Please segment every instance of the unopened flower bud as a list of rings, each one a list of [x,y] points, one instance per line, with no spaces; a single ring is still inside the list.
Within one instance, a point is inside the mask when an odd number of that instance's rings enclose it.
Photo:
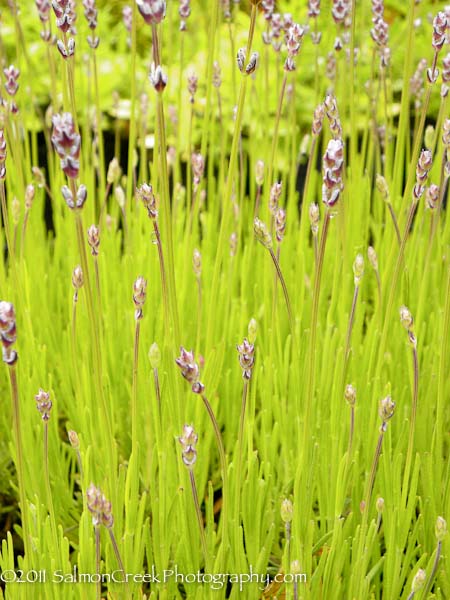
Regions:
[[[350,406],[354,406],[356,402],[356,391],[355,387],[351,384],[347,384],[345,390],[345,394],[344,392],[345,399]]]
[[[364,259],[362,254],[357,254],[353,265],[354,281],[355,286],[359,286],[359,285],[364,274]]]
[[[413,579],[411,589],[412,593],[416,594],[415,593],[422,589],[425,583],[427,575],[425,570],[420,568],[417,572]]]
[[[12,213],[12,219],[14,226],[18,226],[17,225],[20,219],[20,216],[21,208],[19,200],[14,196],[12,201],[12,205],[11,209]]]
[[[35,194],[35,188],[33,184],[29,184],[26,188],[25,193],[25,206],[27,210],[30,210],[34,200]]]
[[[91,248],[91,253],[94,257],[98,255],[98,250],[100,242],[99,232],[99,228],[94,224],[89,227],[87,234],[88,238],[88,243]]]
[[[110,162],[108,167],[107,176],[107,183],[109,184],[113,184],[117,182],[120,176],[121,172],[120,166],[117,158],[115,156]]]
[[[435,528],[435,534],[438,541],[438,542],[442,542],[443,540],[447,535],[447,525],[446,521],[443,517],[439,516],[438,516],[436,521]]]
[[[400,319],[401,323],[405,328],[407,330],[411,330],[413,325],[413,318],[411,313],[407,307],[403,305],[400,309]]]
[[[79,265],[74,268],[72,276],[72,284],[76,291],[80,289],[83,285],[84,283],[84,277],[82,269],[80,265]]]
[[[383,512],[385,507],[385,502],[383,498],[382,497],[378,497],[376,501],[376,509],[379,514]]]
[[[317,236],[319,227],[319,221],[320,217],[319,206],[315,203],[311,203],[309,207],[309,218],[311,226],[311,230],[314,236]]]
[[[122,210],[125,208],[126,199],[124,190],[123,189],[119,184],[115,189],[114,194],[115,194],[115,198],[119,206]]]
[[[292,521],[293,517],[293,503],[288,499],[284,499],[281,504],[281,506],[280,511],[282,520],[286,523],[290,523]]]
[[[80,442],[78,434],[73,430],[69,430],[68,433],[68,438],[71,445],[74,450],[78,450],[80,447]]]
[[[150,347],[148,355],[151,366],[154,370],[159,368],[161,361],[161,353],[159,348],[155,341]]]
[[[253,318],[252,318],[249,323],[248,328],[248,339],[250,343],[250,344],[254,344],[256,340],[257,332],[257,321]]]
[[[260,188],[263,184],[264,180],[264,174],[265,166],[263,161],[259,159],[256,163],[255,168],[255,177],[256,183]]]
[[[254,222],[254,232],[257,240],[267,249],[271,250],[273,245],[272,238],[268,230],[266,225],[262,221],[255,217]]]
[[[425,144],[425,146],[427,150],[431,150],[433,148],[435,132],[433,125],[428,125],[425,130],[424,138]]]
[[[200,278],[202,269],[202,260],[200,251],[196,248],[193,253],[193,267],[194,273],[197,278]]]
[[[375,271],[378,271],[378,260],[377,255],[375,249],[371,246],[369,246],[367,251],[368,259],[372,267]]]
[[[384,425],[389,419],[391,419],[394,414],[395,408],[395,404],[392,400],[390,396],[387,396],[380,401],[379,406],[379,415]]]
[[[388,185],[385,178],[382,175],[378,174],[376,176],[376,185],[377,189],[385,202],[389,202],[390,198],[390,195]]]

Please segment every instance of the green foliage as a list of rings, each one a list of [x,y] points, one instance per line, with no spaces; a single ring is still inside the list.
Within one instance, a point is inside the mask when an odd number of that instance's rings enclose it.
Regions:
[[[222,17],[221,2],[193,2],[186,32],[179,32],[178,2],[169,2],[166,18],[151,31],[136,9],[130,37],[122,24],[122,3],[98,2],[99,49],[93,51],[85,41],[89,31],[79,2],[75,57],[66,61],[39,37],[40,22],[33,2],[20,2],[21,14],[5,9],[2,17],[1,62],[19,67],[18,114],[11,114],[6,93],[1,119],[7,144],[6,179],[1,181],[4,256],[0,263],[0,298],[12,302],[16,310],[18,362],[0,377],[3,410],[0,415],[1,525],[0,569],[5,598],[75,599],[101,597],[96,583],[53,583],[58,574],[97,573],[96,534],[86,492],[92,482],[111,500],[113,527],[100,526],[101,573],[120,575],[120,560],[130,575],[176,573],[289,575],[294,560],[307,581],[298,584],[250,583],[215,588],[211,583],[146,582],[104,583],[102,598],[339,598],[411,599],[412,580],[420,567],[426,570],[428,583],[414,598],[450,598],[446,539],[436,542],[435,520],[450,513],[449,446],[450,221],[445,203],[448,195],[442,129],[449,114],[449,99],[440,95],[441,78],[431,86],[422,72],[422,96],[414,98],[409,83],[420,58],[433,61],[429,15],[445,8],[443,2],[385,2],[391,49],[390,67],[383,69],[371,35],[371,4],[356,2],[356,25],[340,53],[332,49],[338,30],[331,16],[331,2],[323,2],[317,24],[323,38],[317,46],[305,32],[295,72],[284,71],[285,45],[279,53],[261,40],[268,23],[246,3],[233,9],[231,22]],[[333,133],[326,116],[319,136],[311,136],[312,113],[328,92],[336,95],[344,141],[343,191],[335,208],[323,206],[321,158]],[[52,114],[71,111],[82,137],[78,184],[85,183],[89,195],[82,210],[68,209],[59,190],[69,183],[51,143]],[[433,211],[413,200],[419,150],[424,147],[425,123],[436,127],[427,137],[434,160],[426,182],[441,185],[440,206]],[[199,523],[189,472],[182,460],[179,438],[185,423],[193,424],[199,438],[193,471],[201,515]],[[247,387],[235,347],[252,334],[247,324],[256,319],[255,360]],[[287,213],[285,238],[277,242],[269,203],[271,185],[282,181],[280,204]],[[168,86],[159,95],[148,80],[149,62],[156,57],[151,35],[158,35]],[[175,363],[181,345],[193,350],[201,373],[188,384]],[[261,54],[254,76],[239,73],[235,52],[247,44]],[[160,207],[157,221],[151,219],[135,188],[149,181]],[[315,29],[304,2],[281,2],[279,8]],[[142,319],[136,319],[133,285],[139,275],[148,281]],[[41,419],[34,397],[40,387],[49,392],[53,404],[48,424]],[[254,236],[254,217],[258,214],[272,235],[273,255]],[[380,437],[379,401],[390,394],[396,410]],[[92,257],[85,232],[92,223],[100,228],[99,256]],[[307,210],[313,201],[321,205],[317,248]],[[343,391],[349,382],[358,390],[353,424]],[[71,275],[78,264],[84,268],[84,284],[75,303]],[[355,295],[353,264],[358,252],[365,257],[365,270]],[[192,152],[202,153],[206,168],[197,183],[192,168]],[[293,520],[287,527],[279,508],[286,497],[294,503]],[[398,317],[402,304],[411,310],[415,324],[406,331]],[[200,79],[193,103],[187,90],[187,78],[194,70]],[[390,194],[387,203],[375,185],[376,174],[384,174]],[[37,583],[11,583],[13,569],[37,578]],[[161,351],[161,363],[150,364],[146,354],[155,341]],[[254,181],[257,160],[265,161],[263,186]],[[34,181],[36,194],[32,206],[25,206],[26,186]],[[211,84],[215,59],[221,66],[221,87]],[[369,244],[377,251],[378,271],[366,259]],[[226,473],[221,468],[218,445],[221,435],[226,453]],[[107,176],[111,157],[119,159],[121,173]],[[193,250],[201,252],[201,271],[193,272]],[[220,434],[214,431],[206,397],[219,424]],[[79,435],[79,448],[68,443],[70,429]],[[449,47],[446,43],[438,56],[439,70]],[[201,380],[205,398],[190,389]],[[202,548],[199,526],[205,529],[206,557]],[[358,48],[356,64],[347,60],[352,48]],[[329,78],[332,59],[337,60],[333,78]],[[52,32],[61,37],[51,13]],[[398,223],[402,244],[397,238],[393,217]]]

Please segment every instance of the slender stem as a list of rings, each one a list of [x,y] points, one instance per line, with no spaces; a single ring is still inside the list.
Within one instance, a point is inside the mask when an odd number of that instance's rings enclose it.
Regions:
[[[126,572],[125,571],[123,563],[114,534],[111,528],[108,529],[115,556],[120,570],[124,573]]]
[[[197,325],[196,344],[196,348],[199,348],[200,344],[200,337],[202,326],[202,289],[201,278],[200,276],[196,278],[197,280],[198,295],[197,318]]]
[[[355,415],[355,411],[354,406],[350,406],[350,429],[349,434],[348,453],[348,457],[350,457],[352,452],[354,433]],[[351,458],[348,458],[348,463],[350,459]]]
[[[206,348],[208,352],[212,344],[212,337],[214,321],[213,314],[216,304],[218,290],[219,286],[218,283],[224,250],[225,242],[225,237],[228,231],[228,226],[230,215],[231,201],[238,148],[239,137],[240,138],[248,77],[244,75],[241,81],[237,113],[229,161],[225,193],[223,196],[223,213],[220,222],[220,226],[219,235],[217,243],[217,251],[214,265],[210,299],[209,301],[210,311],[208,321],[206,341]],[[252,8],[246,55],[250,57],[250,52],[254,34],[257,12],[257,8],[256,4],[252,4]]]
[[[315,352],[317,328],[318,310],[321,278],[324,258],[326,241],[330,219],[330,214],[328,210],[326,211],[320,243],[318,261],[316,267],[311,318],[310,348],[309,351],[309,370],[305,412],[304,431],[305,439],[309,439],[310,435],[309,429],[310,425],[310,416],[314,393],[315,367]]]
[[[224,554],[224,560],[226,560],[226,547],[228,543],[228,536],[227,532],[228,524],[228,484],[227,467],[225,450],[220,430],[215,416],[211,406],[205,395],[203,393],[201,396],[206,409],[209,415],[214,431],[219,452],[220,462],[222,474],[222,481],[223,485],[222,490],[222,499],[223,503],[222,514],[222,546]]]
[[[169,185],[166,150],[167,149],[165,119],[163,102],[161,93],[157,93],[156,97],[157,113],[157,129],[158,149],[160,168],[160,182],[162,211],[164,232],[165,252],[167,263],[167,286],[172,322],[173,333],[172,338],[176,346],[180,337],[180,333],[176,293],[174,266],[173,235],[172,228],[172,219],[170,203]],[[153,23],[152,28],[153,58],[156,65],[160,65],[160,59],[157,27]]]
[[[137,444],[138,439],[137,432],[137,423],[138,419],[137,412],[137,386],[138,370],[139,348],[140,324],[140,320],[137,319],[135,327],[134,352],[132,383],[132,432],[132,452],[134,456],[136,456]]]
[[[255,203],[254,214],[254,218],[258,217],[259,213],[261,196],[261,187],[259,184],[257,187]]]
[[[283,79],[279,97],[275,119],[274,133],[273,133],[270,157],[269,161],[268,182],[267,190],[270,192],[273,177],[275,156],[277,148],[278,143],[279,127],[280,123],[283,104],[287,83],[287,73],[285,73]]]
[[[445,391],[445,386],[448,379],[448,366],[446,370],[447,359],[449,355],[448,350],[448,344],[450,332],[450,262],[447,267],[447,280],[444,313],[440,351],[438,383],[436,414],[435,435],[435,453],[436,459],[440,468],[438,472],[441,473],[443,453],[443,429],[442,425]]]
[[[381,453],[381,449],[384,435],[384,427],[385,423],[384,422],[382,426],[381,426],[376,448],[372,464],[369,478],[366,489],[365,497],[364,510],[365,517],[369,511],[369,507],[377,469],[379,458]]]
[[[99,319],[101,323],[103,319],[103,314],[101,297],[100,286],[100,280],[98,262],[98,256],[93,256],[95,274],[96,288],[98,300],[98,309]]]
[[[442,541],[438,541],[435,558],[430,576],[427,581],[425,588],[422,594],[422,598],[426,599],[430,593],[434,578],[437,572],[439,561],[441,556],[442,548]]]
[[[349,355],[350,351],[351,338],[354,321],[356,305],[358,297],[359,289],[359,285],[355,285],[354,293],[353,298],[351,310],[349,318],[347,331],[346,338],[346,342],[344,355],[343,378],[343,382],[345,381],[348,364]]]
[[[164,256],[160,233],[158,223],[156,220],[153,220],[153,225],[156,241],[160,266],[160,271],[164,313],[166,326],[167,326],[168,330],[170,329],[169,324],[169,318],[170,312],[168,292],[167,285],[167,278],[166,274]]]
[[[156,367],[153,371],[154,378],[155,392],[157,400],[159,411],[161,411],[161,395],[159,381],[158,370]]]
[[[101,559],[100,548],[100,527],[96,525],[95,530],[95,537],[96,559],[96,572],[99,577],[100,574],[100,563]],[[96,599],[101,600],[101,579],[102,578],[98,577],[98,581],[96,587]]]
[[[269,248],[269,251],[282,287],[285,299],[288,315],[291,333],[293,340],[295,340],[295,326],[292,311],[291,305],[287,288],[284,277],[281,270],[279,263],[274,253],[272,248]]]
[[[379,306],[380,316],[382,313],[382,295],[381,282],[380,275],[378,269],[375,272],[377,284],[378,296]]]
[[[414,345],[412,348],[413,359],[414,379],[411,414],[408,443],[403,483],[402,498],[402,503],[405,507],[406,504],[409,479],[414,443],[415,426],[416,422],[418,397],[419,381],[419,371],[417,347]]]
[[[115,471],[115,464],[113,444],[114,444],[112,424],[103,388],[102,367],[102,362],[98,324],[94,307],[89,275],[89,271],[83,231],[82,218],[77,210],[75,214],[77,236],[82,268],[85,280],[84,287],[86,294],[87,305],[89,318],[91,325],[91,337],[93,345],[94,371],[94,376],[96,387],[96,393],[100,400],[100,405],[105,425],[105,442],[109,458],[111,477]],[[76,197],[75,181],[70,180],[73,196]]]
[[[31,541],[29,527],[27,506],[25,488],[24,467],[23,458],[23,450],[20,420],[20,409],[16,368],[15,364],[9,368],[9,372],[11,388],[12,407],[13,419],[13,426],[15,441],[17,465],[16,464],[17,471],[21,509],[21,515],[25,556],[31,561]]]
[[[201,512],[194,474],[192,469],[189,469],[189,473],[192,492],[193,499],[197,517],[199,527],[202,549],[204,557],[205,565],[206,566],[208,562],[208,555],[207,546],[202,514]]]
[[[317,270],[318,260],[318,238],[317,234],[313,234],[313,243],[314,251],[315,267]]]
[[[245,416],[249,387],[249,380],[245,379],[244,381],[242,394],[241,409],[239,425],[237,459],[237,461],[235,495],[235,516],[237,525],[239,528],[240,520],[240,503],[242,484],[241,480],[242,476],[242,458],[244,442],[244,434]]]
[[[22,226],[21,238],[20,249],[20,258],[22,261],[24,251],[25,239],[27,224],[28,223],[29,211],[30,210],[26,209]]]
[[[97,132],[99,154],[100,186],[100,194],[106,189],[105,166],[105,161],[103,137],[101,119],[102,121],[102,115],[100,105],[100,100],[98,76],[96,53],[95,49],[92,49],[94,80],[95,96],[96,110]]]
[[[48,422],[44,422],[43,439],[43,452],[44,468],[45,482],[47,498],[47,502],[52,532],[54,538],[55,548],[59,547],[58,546],[58,541],[55,514],[50,482],[48,459]]]
[[[395,230],[399,246],[401,245],[401,236],[399,228],[398,223],[393,206],[390,202],[388,202],[388,206],[389,210]]]
[[[133,170],[134,155],[136,136],[136,99],[137,95],[136,76],[137,70],[136,66],[137,52],[137,2],[132,2],[132,18],[131,41],[131,55],[130,74],[131,78],[130,93],[130,119],[129,132],[128,149],[127,172],[127,176],[126,197],[130,200],[132,196],[133,178],[132,174]]]

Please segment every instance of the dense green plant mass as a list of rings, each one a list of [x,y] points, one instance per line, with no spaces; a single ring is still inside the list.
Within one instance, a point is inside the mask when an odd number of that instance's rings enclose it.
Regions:
[[[379,599],[450,598],[446,519],[449,514],[450,230],[447,203],[450,168],[450,9],[442,2],[271,2],[205,2],[141,0],[136,4],[56,1],[8,2],[1,19],[2,95],[0,130],[0,188],[3,256],[0,265],[0,333],[3,355],[0,426],[1,509],[0,598],[196,598]]]

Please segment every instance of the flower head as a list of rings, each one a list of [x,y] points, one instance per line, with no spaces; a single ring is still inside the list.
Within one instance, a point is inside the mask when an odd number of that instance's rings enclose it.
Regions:
[[[200,371],[198,364],[195,360],[193,351],[188,351],[184,348],[180,346],[180,356],[174,360],[181,371],[182,376],[189,382],[194,393],[201,394],[204,389],[204,385],[199,381]]]
[[[198,437],[192,425],[184,425],[182,435],[178,439],[182,447],[182,459],[186,467],[191,468],[193,467],[197,459],[197,455],[196,446],[198,439]]]
[[[56,114],[52,117],[53,129],[51,139],[54,148],[61,160],[61,167],[67,176],[74,179],[78,177],[79,169],[79,159],[81,139],[75,128],[73,118],[70,113],[63,113],[61,114]]]
[[[136,0],[139,11],[147,24],[151,25],[160,23],[165,17],[166,11],[166,2],[163,0]]]
[[[237,348],[239,355],[239,363],[242,369],[242,375],[244,379],[249,380],[251,379],[255,358],[255,353],[254,344],[249,342],[247,338],[244,338],[242,344],[238,345]]]
[[[0,301],[0,337],[2,348],[3,361],[10,366],[14,365],[18,357],[17,352],[12,347],[15,343],[17,338],[16,327],[16,319],[15,310],[13,304],[5,301]]]

